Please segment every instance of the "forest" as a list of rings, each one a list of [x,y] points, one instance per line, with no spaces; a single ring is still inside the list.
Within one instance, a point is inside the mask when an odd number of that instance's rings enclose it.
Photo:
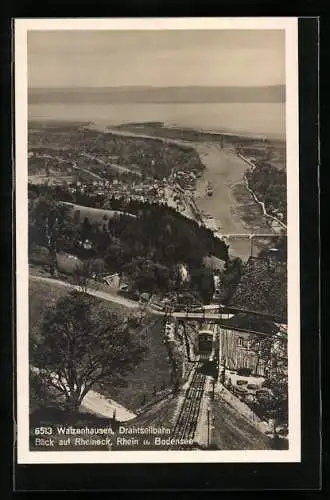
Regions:
[[[81,221],[72,216],[68,207],[52,196],[51,189],[38,194],[39,187],[33,186],[29,199],[29,243],[30,261],[33,257],[36,246],[48,248],[53,264],[52,273],[56,268],[56,255],[60,252],[71,254],[82,260],[94,259],[101,263],[105,273],[118,272],[129,276],[138,292],[167,292],[178,287],[180,283],[178,267],[182,263],[188,267],[191,278],[191,285],[205,302],[211,300],[214,291],[213,276],[203,264],[204,256],[214,255],[223,260],[228,259],[227,246],[223,242],[215,238],[211,231],[200,227],[195,222],[185,218],[172,209],[161,205],[135,202],[125,206],[127,212],[136,214],[135,218],[122,213],[110,218],[104,218],[101,223],[91,222],[86,215]],[[112,208],[121,209],[120,200],[113,200],[120,203]],[[85,241],[89,242],[87,247]]]

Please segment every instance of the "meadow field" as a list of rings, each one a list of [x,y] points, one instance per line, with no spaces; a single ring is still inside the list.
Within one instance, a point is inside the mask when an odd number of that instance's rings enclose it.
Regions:
[[[66,202],[61,203],[66,206],[70,209],[70,213],[76,221],[79,217],[79,222],[83,222],[85,217],[87,217],[90,223],[95,223],[99,224],[106,223],[110,219],[124,214],[123,212],[111,210],[96,208],[89,207],[72,203]],[[129,217],[134,219],[136,215],[125,213],[125,216]]]

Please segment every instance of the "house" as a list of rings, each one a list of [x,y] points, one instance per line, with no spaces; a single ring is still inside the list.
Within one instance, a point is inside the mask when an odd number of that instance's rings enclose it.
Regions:
[[[249,368],[254,373],[261,376],[264,375],[265,365],[258,357],[256,343],[257,337],[249,332],[236,330],[224,329],[220,328],[220,340],[219,344],[220,358],[220,363],[230,370],[236,370],[240,368]]]
[[[114,273],[116,274],[108,275],[103,277],[103,280],[109,287],[114,288],[119,288],[120,284],[120,277],[119,273]]]

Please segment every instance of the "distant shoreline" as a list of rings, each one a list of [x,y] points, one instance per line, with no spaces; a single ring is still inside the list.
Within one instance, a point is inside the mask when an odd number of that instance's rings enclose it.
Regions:
[[[143,122],[139,123],[131,123],[119,125],[107,128],[112,130],[127,131],[138,134],[137,130],[147,126],[147,127],[154,128],[155,132],[160,131],[169,131],[176,132],[179,134],[197,134],[202,137],[206,136],[207,137],[219,139],[222,137],[227,138],[244,138],[254,140],[266,141],[269,138],[264,134],[254,134],[220,130],[214,129],[208,129],[193,127],[187,127],[167,124],[163,122]],[[184,139],[192,142],[196,139],[190,139]],[[131,130],[133,126],[136,129]]]
[[[152,87],[139,86],[101,87],[64,87],[52,88],[30,87],[28,90],[28,98],[29,104],[38,103],[43,103],[47,104],[52,103],[62,104],[75,102],[79,104],[86,103],[112,104],[123,103],[224,103],[247,103],[256,102],[275,103],[285,103],[286,95],[285,85],[277,85],[250,87],[242,86],[223,87],[213,86],[192,86]]]
[[[246,131],[236,131],[232,129],[227,130],[214,128],[207,128],[182,126],[165,122],[157,121],[135,122],[118,122],[114,124],[107,124],[105,120],[86,120],[59,118],[29,117],[28,122],[34,125],[38,123],[42,126],[44,124],[58,126],[62,125],[65,126],[69,125],[93,129],[105,133],[116,133],[124,135],[139,136],[156,140],[165,140],[163,139],[185,142],[187,143],[199,141],[218,140],[222,137],[229,139],[244,139],[254,141],[265,141],[275,143],[285,143],[286,139],[279,133],[274,134],[253,133]],[[164,135],[169,133],[173,136]]]
[[[186,143],[194,142],[198,139],[204,141],[210,139],[214,139],[218,140],[222,137],[230,139],[245,139],[253,141],[263,141],[284,143],[285,139],[275,136],[274,137],[269,134],[263,134],[243,132],[227,131],[223,130],[198,128],[173,125],[162,122],[137,122],[121,123],[113,125],[101,124],[95,121],[83,121],[66,119],[48,118],[36,118],[28,118],[28,123],[37,123],[58,126],[62,125],[65,126],[70,125],[84,128],[110,134],[144,138],[152,140],[168,140],[169,142]],[[156,135],[156,132],[164,132],[168,131],[178,135],[187,134],[197,135],[197,137],[168,137],[160,135]],[[145,126],[154,128],[151,135],[142,132]]]

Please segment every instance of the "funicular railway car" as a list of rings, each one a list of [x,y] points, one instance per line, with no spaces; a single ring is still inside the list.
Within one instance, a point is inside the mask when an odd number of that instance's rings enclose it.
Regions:
[[[198,339],[199,359],[203,364],[203,372],[215,378],[218,376],[219,362],[218,358],[219,348],[217,340],[217,326],[213,324],[214,325],[207,325],[207,327],[200,330],[198,335]]]
[[[213,343],[214,331],[212,330],[203,329],[199,331],[198,336],[198,351],[200,358],[200,360],[208,360],[210,357],[212,353],[213,347]]]

